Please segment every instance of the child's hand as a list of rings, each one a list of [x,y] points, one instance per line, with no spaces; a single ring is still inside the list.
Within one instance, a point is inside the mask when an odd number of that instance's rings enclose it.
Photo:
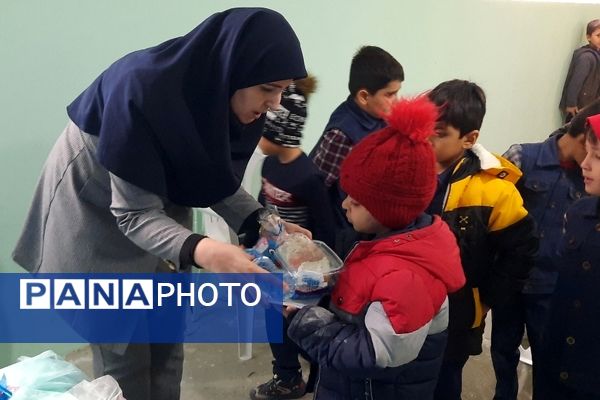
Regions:
[[[284,317],[288,318],[291,315],[297,312],[299,309],[293,306],[287,306],[285,305],[284,304],[282,314],[283,312]]]

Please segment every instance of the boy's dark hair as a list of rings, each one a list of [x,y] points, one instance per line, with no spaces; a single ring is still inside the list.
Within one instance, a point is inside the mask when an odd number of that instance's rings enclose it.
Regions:
[[[461,137],[474,130],[480,130],[486,110],[486,99],[484,91],[475,83],[464,80],[453,79],[440,84],[428,93],[428,98],[439,107],[440,116],[437,122],[442,122],[450,125],[459,130]]]
[[[404,81],[404,72],[402,66],[394,57],[384,50],[375,46],[363,46],[357,51],[352,60],[348,86],[351,96],[355,96],[359,90],[366,89],[370,94],[374,94],[379,90],[386,86],[393,80]]]
[[[586,132],[586,122],[587,118],[593,115],[600,114],[600,98],[598,98],[578,112],[573,118],[570,123],[568,127],[567,133],[572,137],[576,137]]]

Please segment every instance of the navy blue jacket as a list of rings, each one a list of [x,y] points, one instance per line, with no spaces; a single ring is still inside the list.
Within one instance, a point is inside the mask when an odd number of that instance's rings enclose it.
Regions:
[[[525,207],[536,222],[540,241],[539,251],[527,282],[523,289],[523,293],[538,294],[552,293],[556,281],[557,273],[553,261],[555,257],[557,244],[560,240],[564,217],[564,213],[571,204],[585,193],[580,167],[569,170],[562,168],[560,164],[557,141],[562,135],[554,134],[543,142],[514,145],[505,155],[521,169],[523,176],[516,185],[523,199]]]
[[[600,287],[600,199],[596,197],[588,197],[575,202],[569,209],[566,216],[565,233],[559,248],[560,257],[555,260],[560,271],[552,303],[550,320],[544,332],[542,359],[540,363],[542,375],[545,379],[561,383],[579,392],[589,393],[591,398],[600,398],[600,369],[598,365],[600,358],[600,343],[598,337],[600,330],[600,298],[598,294]]]

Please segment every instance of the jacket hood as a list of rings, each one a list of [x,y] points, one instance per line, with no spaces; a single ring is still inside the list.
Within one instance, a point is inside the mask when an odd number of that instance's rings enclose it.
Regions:
[[[483,145],[477,143],[472,147],[471,151],[479,160],[481,170],[491,175],[493,175],[505,180],[509,181],[514,184],[521,178],[522,173],[518,167],[517,167],[508,160],[500,155],[494,154],[485,149]]]
[[[454,235],[446,224],[436,215],[432,224],[422,228],[388,236],[370,241],[360,242],[346,259],[345,263],[358,262],[367,257],[386,256],[395,256],[415,264],[427,271],[438,280],[444,283],[449,293],[457,291],[466,283],[460,259],[460,252]]]

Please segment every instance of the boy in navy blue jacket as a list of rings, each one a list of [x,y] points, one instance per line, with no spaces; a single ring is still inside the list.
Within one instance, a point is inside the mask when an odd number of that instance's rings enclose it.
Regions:
[[[539,251],[529,277],[520,293],[514,293],[507,302],[495,308],[492,314],[492,335],[491,354],[497,382],[495,396],[498,400],[516,400],[518,391],[517,367],[519,360],[519,347],[526,327],[528,340],[531,347],[533,363],[533,387],[536,392],[538,358],[542,330],[548,316],[550,301],[558,274],[554,260],[557,246],[560,239],[565,213],[568,207],[585,193],[583,180],[579,166],[585,157],[585,124],[588,116],[600,113],[600,100],[596,100],[573,118],[571,123],[553,133],[547,140],[538,143],[516,144],[510,147],[504,156],[520,168],[524,175],[516,185],[523,198],[525,207],[536,221],[540,244]]]
[[[404,78],[404,72],[400,63],[391,55],[381,48],[374,46],[363,46],[353,57],[350,69],[350,74],[348,86],[350,94],[332,113],[321,137],[309,155],[315,164],[323,174],[329,193],[330,205],[333,211],[337,234],[350,227],[345,217],[341,204],[345,197],[339,186],[339,173],[341,164],[351,149],[370,133],[383,128],[386,124],[383,118],[389,111],[392,104],[396,99]]]
[[[559,257],[555,259],[560,272],[551,304],[550,320],[544,331],[542,350],[540,351],[538,381],[534,395],[534,400],[591,400],[600,398],[600,369],[597,364],[600,359],[600,346],[598,338],[600,327],[600,298],[597,293],[600,285],[600,187],[600,114],[587,118],[588,126],[586,147],[587,155],[581,164],[586,192],[591,195],[576,202],[566,212],[564,232],[559,245]]]

